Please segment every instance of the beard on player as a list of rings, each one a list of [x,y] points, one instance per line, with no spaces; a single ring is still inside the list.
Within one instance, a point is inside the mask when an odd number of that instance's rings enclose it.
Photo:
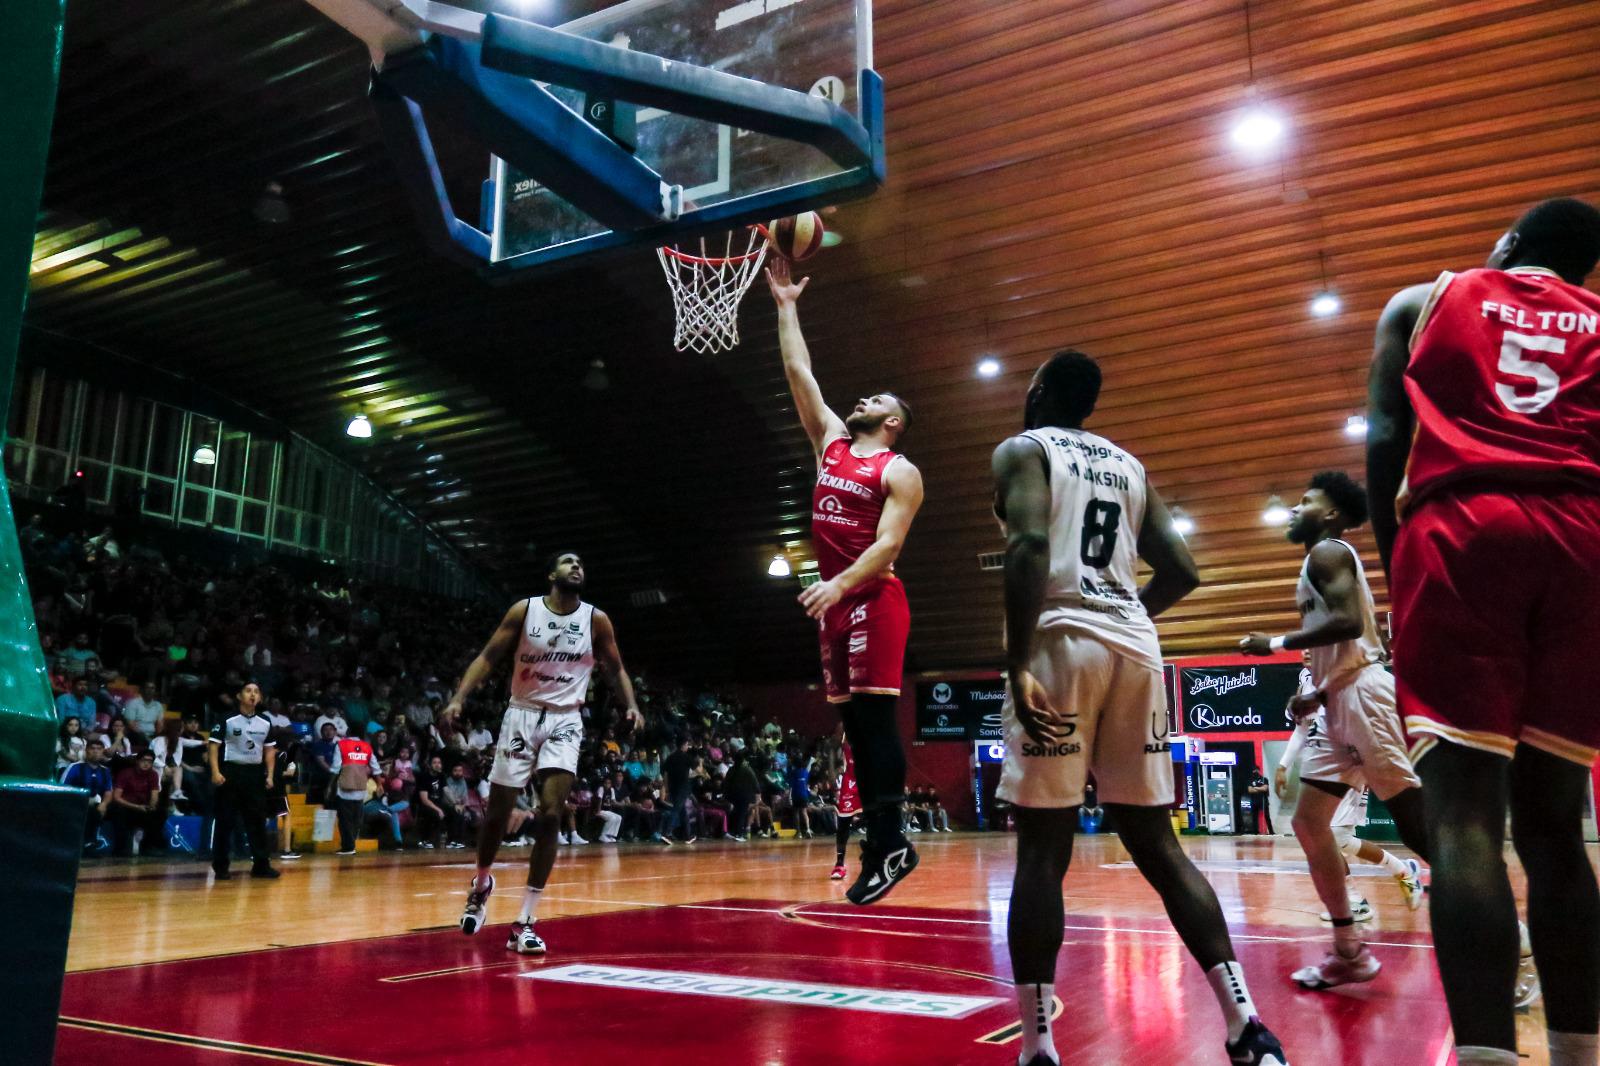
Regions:
[[[552,562],[547,568],[547,576],[552,589],[570,593],[580,593],[585,587],[586,575],[581,559],[572,553],[563,553],[553,558]]]
[[[855,411],[845,418],[845,427],[852,437],[873,433],[878,430],[892,414],[886,413],[875,413],[864,411]]]

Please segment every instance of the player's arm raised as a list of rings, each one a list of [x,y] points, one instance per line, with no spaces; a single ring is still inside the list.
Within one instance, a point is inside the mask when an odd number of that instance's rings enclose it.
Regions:
[[[798,320],[797,300],[810,278],[793,281],[788,261],[774,254],[770,259],[765,274],[778,311],[778,328],[781,354],[786,377],[799,417],[815,453],[819,455],[830,440],[846,435],[845,424],[825,403],[813,372],[809,351]]]
[[[1264,633],[1252,633],[1240,641],[1239,650],[1246,655],[1270,655],[1277,649],[1297,650],[1327,645],[1359,638],[1363,630],[1361,591],[1354,557],[1349,550],[1333,542],[1324,542],[1314,547],[1308,557],[1308,577],[1329,608],[1328,617],[1317,625],[1284,634],[1278,641],[1278,649],[1273,648],[1273,639]]]
[[[1401,291],[1390,300],[1380,318],[1376,332],[1374,358],[1369,372],[1367,426],[1367,475],[1370,518],[1384,570],[1390,574],[1392,552],[1399,525],[1395,504],[1403,483],[1413,435],[1413,413],[1404,386],[1404,375],[1409,361],[1411,336],[1432,287],[1420,284]]]
[[[798,598],[809,616],[819,619],[851,589],[886,572],[900,554],[912,522],[923,500],[923,485],[920,473],[913,464],[902,458],[888,465],[883,476],[888,494],[877,526],[875,540],[850,566],[830,580],[817,583],[803,590]]]
[[[1174,529],[1170,513],[1159,493],[1146,479],[1146,506],[1137,544],[1138,556],[1152,567],[1152,577],[1139,591],[1139,597],[1149,616],[1153,618],[1171,608],[1199,586],[1200,580],[1197,567],[1183,537]]]
[[[624,666],[615,635],[614,627],[605,613],[596,607],[593,617],[593,632],[595,661],[612,692],[621,694],[624,702],[624,712],[629,721],[637,728],[644,727],[644,719],[638,708],[635,693]]]
[[[1070,726],[1050,703],[1045,689],[1030,671],[1033,639],[1044,602],[1050,563],[1049,533],[1050,491],[1042,453],[1038,445],[1025,437],[1012,437],[998,445],[991,462],[996,484],[994,508],[1006,531],[1007,541],[1004,568],[1004,588],[1007,676],[1017,720],[1032,740],[1046,745],[1063,741],[1070,735]]]
[[[484,647],[467,668],[456,691],[443,713],[446,720],[453,721],[461,712],[463,702],[480,684],[494,672],[505,658],[514,652],[525,622],[528,602],[524,599],[510,608]]]

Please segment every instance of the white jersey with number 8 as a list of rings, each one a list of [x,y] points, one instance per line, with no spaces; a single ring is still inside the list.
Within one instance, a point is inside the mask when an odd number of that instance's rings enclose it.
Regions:
[[[1051,496],[1050,527],[1050,565],[1046,595],[1039,623],[1040,630],[1073,629],[1095,637],[1123,655],[1159,667],[1161,656],[1155,628],[1139,598],[1136,578],[1138,539],[1146,509],[1146,475],[1141,462],[1111,442],[1085,430],[1050,427],[1026,432],[1024,436],[1038,444],[1046,456]]]

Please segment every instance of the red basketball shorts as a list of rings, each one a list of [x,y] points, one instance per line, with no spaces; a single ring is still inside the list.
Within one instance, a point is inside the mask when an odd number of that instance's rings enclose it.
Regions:
[[[880,581],[860,595],[848,595],[826,613],[820,632],[821,661],[827,698],[830,703],[848,702],[852,693],[898,695],[901,690],[904,660],[910,625],[909,607],[902,584],[896,579]]]
[[[1396,629],[1393,651],[1398,703],[1415,759],[1441,739],[1510,757],[1520,742],[1583,765],[1592,765],[1600,751],[1600,512],[1600,494],[1555,488],[1544,491],[1456,491],[1425,498],[1402,522],[1394,552],[1392,594]]]

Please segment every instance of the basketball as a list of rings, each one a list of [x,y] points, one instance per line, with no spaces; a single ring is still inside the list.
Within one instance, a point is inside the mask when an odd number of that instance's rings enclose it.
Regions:
[[[768,239],[770,245],[776,253],[791,261],[802,261],[814,255],[821,247],[826,230],[821,215],[813,210],[798,215],[775,220],[768,224]]]

